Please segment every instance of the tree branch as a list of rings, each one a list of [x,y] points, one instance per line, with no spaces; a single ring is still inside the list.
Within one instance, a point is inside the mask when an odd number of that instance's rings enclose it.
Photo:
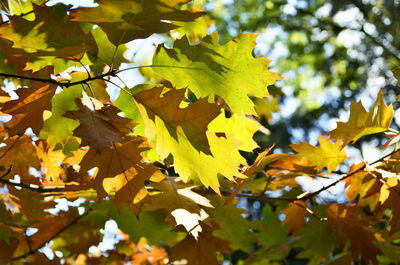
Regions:
[[[89,214],[93,209],[92,208],[88,208],[88,210],[84,213],[83,214],[76,217],[76,218],[66,225],[47,240],[44,242],[39,246],[34,249],[32,249],[28,252],[19,256],[13,258],[12,260],[14,261],[25,258],[30,255],[31,255],[35,254],[38,250],[42,248],[48,243],[57,237],[63,232],[67,230],[69,228],[74,225],[81,219],[85,216]]]
[[[368,165],[373,165],[379,162],[381,162],[386,158],[400,151],[400,149],[396,150],[394,150],[388,154],[368,164],[364,162],[364,165],[357,169],[343,176],[337,180],[326,186],[325,186],[314,192],[306,192],[296,197],[297,200],[302,200],[304,201],[309,199],[330,188],[334,186],[340,182],[354,175],[359,172],[363,171],[367,166]]]
[[[116,70],[112,70],[112,71],[96,76],[87,78],[79,81],[71,82],[68,80],[62,82],[49,78],[48,79],[32,77],[10,74],[0,73],[0,77],[9,78],[15,78],[40,82],[53,84],[62,87],[67,88],[72,86],[81,84],[85,84],[88,82],[98,79],[102,79],[105,77],[109,76],[113,76],[116,74]]]
[[[41,193],[46,192],[56,192],[65,189],[65,185],[53,186],[41,186],[34,184],[27,184],[22,182],[18,180],[8,179],[4,179],[3,177],[7,175],[11,172],[11,166],[10,168],[6,173],[1,176],[0,177],[0,183],[22,188],[29,189],[29,190]]]

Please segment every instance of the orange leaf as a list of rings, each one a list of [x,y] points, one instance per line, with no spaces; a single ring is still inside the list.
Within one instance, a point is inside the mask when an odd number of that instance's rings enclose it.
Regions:
[[[306,203],[303,201],[296,201],[293,203],[289,203],[289,206],[281,213],[286,214],[286,219],[282,222],[282,226],[288,225],[287,232],[287,233],[291,232],[294,236],[300,228],[306,224],[305,219],[307,212],[305,208],[303,207],[306,207]]]

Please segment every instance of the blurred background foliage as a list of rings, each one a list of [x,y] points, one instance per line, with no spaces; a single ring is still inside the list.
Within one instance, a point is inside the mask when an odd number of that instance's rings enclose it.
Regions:
[[[288,142],[294,143],[303,140],[316,144],[319,135],[335,128],[337,119],[347,120],[350,102],[362,100],[366,108],[371,106],[380,88],[382,88],[388,102],[395,102],[397,93],[395,83],[391,70],[400,64],[400,0],[337,0],[333,1],[313,0],[308,1],[298,0],[209,0],[205,1],[194,1],[205,3],[204,8],[215,22],[222,43],[227,42],[240,32],[260,32],[257,47],[254,52],[256,57],[265,56],[271,60],[271,69],[285,78],[269,89],[274,99],[265,101],[256,100],[258,113],[262,118],[262,122],[271,132],[269,136],[261,135],[256,136],[259,143],[263,148],[275,144],[284,151],[288,151]],[[392,127],[398,129],[400,121],[397,117]]]

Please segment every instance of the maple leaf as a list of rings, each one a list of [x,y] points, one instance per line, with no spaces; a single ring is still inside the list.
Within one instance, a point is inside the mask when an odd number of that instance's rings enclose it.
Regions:
[[[98,54],[92,60],[92,54],[89,54],[89,58],[96,63],[90,64],[90,70],[97,74],[102,74],[105,66],[113,65],[116,70],[122,63],[128,63],[129,61],[124,57],[124,53],[129,49],[126,45],[121,44],[116,48],[109,40],[104,32],[101,28],[94,28],[91,32],[96,41],[98,48]]]
[[[190,42],[195,44],[199,42],[199,40],[200,40],[207,35],[207,29],[216,22],[213,20],[208,16],[203,16],[198,18],[197,18],[192,22],[179,22],[175,21],[174,24],[179,26],[180,27],[174,30],[173,29],[173,33],[178,33],[180,38],[186,35]],[[202,12],[203,10],[201,6],[197,5],[191,5],[191,10],[195,10],[198,12]],[[187,5],[181,7],[181,11],[183,9],[187,9]]]
[[[12,164],[12,169],[11,174],[7,176],[7,178],[18,174],[23,181],[34,184],[38,184],[38,179],[36,179],[29,174],[29,167],[32,167],[36,169],[40,169],[40,162],[36,153],[35,148],[32,143],[32,139],[26,135],[19,137],[15,136],[7,139],[3,142],[5,146],[0,147],[0,165],[2,165],[6,168],[10,168]]]
[[[25,19],[20,16],[9,16],[10,23],[0,27],[0,37],[12,41],[12,52],[15,56],[19,56],[31,58],[49,56],[55,56],[60,58],[79,61],[87,51],[97,55],[97,46],[91,33],[84,33],[79,23],[66,20],[62,20],[56,15],[51,7],[44,6],[40,6],[33,4],[33,12],[35,15],[35,21],[30,21]]]
[[[310,218],[307,225],[300,227],[296,235],[299,240],[293,243],[293,247],[299,247],[303,250],[296,256],[299,258],[305,258],[310,260],[308,264],[311,265],[320,265],[321,261],[325,262],[327,257],[328,257],[335,247],[335,235],[332,233],[328,233],[328,223],[319,221],[315,218]]]
[[[173,261],[185,259],[187,262],[187,264],[196,265],[202,265],[207,264],[212,265],[216,265],[220,264],[215,256],[215,252],[225,252],[229,254],[230,250],[226,241],[213,236],[210,231],[205,225],[201,225],[203,230],[199,233],[197,241],[190,233],[186,238],[175,245],[171,249],[170,261]]]
[[[310,176],[310,177],[318,175],[318,171],[314,168],[316,167],[310,165],[310,161],[307,157],[303,157],[299,160],[297,156],[298,155],[288,155],[272,163],[272,167],[277,169],[286,170],[291,172],[293,176],[303,175]]]
[[[387,180],[385,184],[382,185],[380,193],[379,201],[382,207],[392,207],[392,213],[390,219],[390,234],[395,233],[400,230],[400,207],[399,203],[400,199],[400,184],[397,177],[391,177]]]
[[[111,210],[109,217],[116,221],[119,229],[120,229],[129,235],[131,241],[135,242],[135,243],[139,242],[141,238],[145,237],[149,242],[158,246],[163,242],[168,244],[172,244],[176,243],[178,238],[181,239],[182,235],[171,230],[170,225],[166,222],[164,214],[158,211],[143,211],[137,216],[133,213],[127,208],[125,208],[120,211]]]
[[[305,218],[307,214],[307,210],[305,209],[306,205],[304,201],[297,201],[289,203],[288,207],[281,212],[286,215],[285,219],[282,223],[282,225],[287,225],[287,233],[291,232],[294,235],[296,235],[299,229],[306,224]]]
[[[135,137],[124,143],[112,143],[111,147],[106,149],[99,155],[94,149],[90,149],[85,155],[80,163],[81,171],[85,172],[93,168],[98,167],[98,171],[93,184],[93,188],[97,191],[99,198],[102,198],[114,191],[115,191],[115,199],[117,206],[121,209],[128,206],[135,212],[138,212],[138,208],[134,205],[147,196],[147,192],[144,186],[144,181],[152,178],[156,179],[163,178],[157,167],[144,161],[139,153],[148,150],[148,145],[143,137]]]
[[[355,206],[349,206],[335,203],[328,206],[326,213],[328,220],[328,229],[332,232],[335,228],[337,231],[337,241],[339,248],[343,249],[347,240],[350,240],[352,255],[355,260],[361,255],[366,263],[370,261],[374,264],[379,264],[376,256],[382,254],[382,251],[373,244],[379,239],[379,234],[375,233],[369,223],[368,219],[360,215],[362,208]]]
[[[148,185],[152,187],[157,191],[149,197],[152,205],[149,207],[152,209],[159,209],[161,208],[166,209],[170,212],[176,209],[184,209],[191,213],[200,213],[201,206],[208,207],[213,207],[210,203],[208,199],[191,190],[196,186],[186,184],[178,181],[177,178],[166,177],[166,179],[160,182],[153,182]]]
[[[335,143],[329,140],[328,137],[320,136],[319,139],[320,146],[318,147],[312,145],[307,142],[301,142],[298,144],[291,144],[290,147],[299,154],[296,155],[300,159],[304,157],[310,160],[310,166],[314,166],[317,171],[321,171],[326,165],[328,172],[332,172],[334,170],[347,158],[345,150],[341,148],[343,143],[342,141],[338,141]]]
[[[56,85],[50,84],[45,84],[41,82],[36,82],[32,81],[29,88],[21,88],[16,91],[19,98],[16,100],[12,100],[5,103],[2,107],[0,111],[13,116],[12,118],[6,125],[8,133],[11,136],[24,134],[27,128],[32,128],[32,130],[37,136],[43,127],[43,111],[47,110],[51,108],[51,101],[56,89]],[[32,78],[46,78],[50,77],[50,68],[46,68],[41,71],[32,74]]]
[[[36,233],[29,237],[29,241],[28,243],[24,235],[20,235],[20,242],[17,250],[14,256],[19,252],[23,253],[21,254],[27,253],[32,249],[36,249],[51,239],[56,235],[63,231],[64,227],[70,223],[74,220],[78,220],[77,217],[79,216],[78,211],[76,207],[70,207],[67,213],[63,211],[59,212],[57,216],[53,215],[47,215],[42,218],[40,222],[35,223],[32,227],[39,230]]]
[[[246,211],[242,209],[238,208],[231,204],[224,205],[224,200],[218,197],[214,197],[212,203],[214,208],[208,210],[211,214],[212,219],[219,225],[219,229],[213,231],[213,235],[225,240],[229,243],[229,247],[233,250],[239,249],[248,253],[250,245],[256,241],[255,235],[249,232],[255,227],[253,223],[246,219],[242,216]]]
[[[350,106],[350,116],[348,122],[337,122],[337,128],[329,132],[328,133],[332,139],[336,139],[343,140],[344,142],[343,146],[349,143],[354,143],[363,136],[367,135],[386,131],[389,127],[393,116],[393,107],[391,103],[388,107],[384,102],[382,90],[379,91],[377,99],[369,113],[364,108],[361,102],[356,103],[352,102]]]
[[[57,204],[53,201],[45,201],[41,195],[32,191],[26,190],[19,190],[13,187],[8,187],[10,194],[16,197],[13,199],[20,212],[25,215],[28,220],[32,222],[40,221],[46,214],[44,210],[50,208],[54,208]]]
[[[379,194],[382,184],[378,179],[367,171],[363,170],[356,173],[352,175],[344,180],[345,184],[345,188],[348,188],[345,193],[347,197],[349,202],[351,202],[357,199],[357,204],[361,206],[369,206],[371,211],[374,211],[378,203],[379,198]],[[354,164],[350,167],[349,174],[357,170],[366,164],[363,162],[359,164]]]
[[[46,139],[49,144],[54,144],[65,141],[73,135],[73,130],[79,126],[79,122],[68,118],[64,117],[65,112],[70,111],[79,110],[76,104],[75,100],[82,97],[83,86],[79,85],[75,85],[63,90],[52,98],[51,103],[52,107],[51,112],[47,113],[44,123],[43,128],[39,135],[40,139]],[[71,81],[72,82],[76,81],[73,77]]]
[[[88,145],[93,148],[99,153],[100,153],[106,148],[110,147],[113,142],[119,142],[121,143],[126,141],[126,136],[131,133],[135,125],[130,119],[124,118],[117,115],[121,111],[116,107],[112,105],[105,105],[94,98],[88,97],[85,92],[82,99],[77,99],[76,102],[79,110],[75,111],[68,111],[62,116],[80,121],[80,125],[73,131],[75,136],[77,136],[83,139],[82,145]]]
[[[213,33],[202,40],[200,44],[192,46],[186,41],[183,38],[175,41],[173,49],[166,49],[163,45],[159,45],[153,58],[153,65],[158,66],[153,69],[159,74],[171,82],[177,88],[188,88],[195,93],[197,97],[205,97],[217,95],[223,98],[233,111],[240,114],[255,114],[254,105],[248,96],[263,97],[269,96],[267,86],[274,84],[281,77],[267,70],[269,62],[266,58],[253,58],[252,53],[255,44],[256,34],[241,34],[235,39],[224,45],[219,45],[217,33]]]
[[[257,223],[261,224],[260,231],[257,235],[259,242],[263,245],[263,249],[267,249],[278,246],[284,244],[287,240],[286,227],[282,226],[277,213],[273,211],[270,205],[266,204],[263,208],[262,212],[264,217],[262,220]]]
[[[219,186],[218,175],[221,175],[233,181],[233,176],[246,177],[237,170],[240,164],[245,165],[246,162],[237,149],[243,144],[240,140],[236,139],[232,133],[227,133],[224,137],[220,137],[214,132],[210,130],[205,131],[206,139],[207,143],[202,143],[203,146],[210,146],[211,156],[196,149],[188,137],[196,139],[203,138],[205,124],[216,116],[215,109],[219,108],[216,104],[208,103],[203,99],[196,102],[184,109],[177,117],[181,119],[171,120],[171,117],[166,117],[166,122],[152,111],[148,112],[146,107],[139,103],[138,106],[145,124],[145,133],[148,139],[152,140],[156,135],[156,150],[162,160],[167,158],[169,154],[173,155],[175,169],[186,183],[190,179],[200,180],[205,186],[210,187],[219,193]],[[172,90],[163,97],[154,98],[152,105],[157,106],[164,103],[157,103],[158,101],[167,102],[164,98],[169,95],[168,100],[175,102],[176,106],[179,101],[173,98],[181,98],[182,90]],[[200,134],[192,134],[196,127],[202,129]],[[145,93],[153,96],[159,93],[143,91],[138,94]],[[187,120],[185,116],[191,117],[193,115],[193,121]],[[171,109],[175,111],[178,108],[169,106],[167,110]],[[168,123],[177,124],[176,129]],[[156,88],[152,91],[159,91],[161,88]],[[212,108],[205,111],[204,107]],[[248,139],[245,143],[253,141]],[[165,116],[161,111],[160,116]],[[157,113],[162,109],[156,109]],[[197,111],[192,113],[192,109]],[[170,115],[175,115],[173,111]],[[184,131],[187,126],[189,128]]]
[[[46,180],[52,180],[52,181],[57,183],[60,175],[63,173],[63,170],[59,164],[65,157],[65,156],[62,152],[62,150],[55,150],[55,146],[49,145],[45,142],[43,141],[39,141],[35,147],[36,148],[36,152],[38,156],[42,161],[43,165],[43,168],[46,169]]]
[[[163,248],[158,248],[154,246],[149,246],[146,241],[146,240],[143,239],[138,242],[137,246],[133,248],[136,249],[137,255],[136,253],[133,257],[132,264],[136,264],[143,265],[147,264],[152,263],[153,260],[159,261],[163,260],[167,258],[167,253],[165,249]]]
[[[155,121],[155,115],[162,119],[170,134],[173,138],[178,139],[177,132],[178,125],[182,129],[185,135],[190,142],[196,149],[210,155],[209,145],[206,134],[207,127],[210,122],[220,114],[220,106],[208,102],[206,98],[201,99],[190,105],[185,108],[179,108],[184,96],[185,90],[170,90],[160,98],[163,88],[161,87],[154,87],[153,89],[140,92],[134,96],[135,100],[146,109],[148,117],[154,121]]]
[[[148,37],[154,33],[163,33],[171,30],[177,28],[174,24],[165,22],[165,20],[174,21],[192,21],[203,14],[202,12],[193,12],[186,10],[182,11],[175,8],[178,5],[188,2],[190,0],[148,0],[144,1],[134,0],[125,1],[101,0],[98,7],[81,7],[70,11],[70,16],[72,21],[88,22],[96,24],[106,33],[110,41],[115,45],[123,44],[135,39]]]
[[[222,133],[225,135],[229,135],[237,140],[241,143],[238,147],[239,150],[250,152],[257,148],[258,144],[253,140],[253,136],[255,132],[259,130],[260,126],[257,122],[248,118],[244,115],[240,115],[235,113],[228,118],[226,118],[226,114],[224,110],[216,118],[209,123],[208,129],[216,133]]]

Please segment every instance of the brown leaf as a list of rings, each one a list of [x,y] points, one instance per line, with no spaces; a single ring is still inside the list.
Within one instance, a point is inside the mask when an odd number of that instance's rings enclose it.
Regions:
[[[361,255],[366,263],[371,262],[376,265],[378,264],[377,255],[381,255],[382,251],[373,244],[379,239],[379,234],[375,233],[371,225],[369,224],[368,217],[361,217],[361,207],[344,205],[335,203],[330,205],[327,209],[328,227],[329,231],[337,230],[337,243],[340,249],[343,249],[347,240],[350,240],[353,259],[358,259]]]
[[[37,223],[31,227],[39,229],[36,233],[29,237],[29,245],[24,235],[20,235],[20,242],[17,250],[19,254],[23,254],[27,253],[32,249],[36,249],[40,247],[45,243],[51,240],[61,232],[69,225],[75,221],[79,214],[78,213],[77,208],[68,208],[71,209],[67,212],[60,212],[57,216],[53,215],[48,215]]]
[[[16,173],[20,176],[23,182],[34,184],[39,184],[38,179],[29,174],[29,166],[40,170],[40,162],[36,154],[35,149],[32,143],[32,139],[28,135],[24,135],[20,138],[16,136],[7,139],[2,143],[7,144],[0,148],[0,165],[2,165],[6,168],[9,168],[12,164],[12,169],[11,174],[7,175],[6,178],[12,178]]]
[[[74,131],[74,135],[82,138],[82,145],[88,145],[93,148],[100,154],[105,149],[111,146],[113,142],[118,142],[122,143],[125,142],[127,134],[131,133],[133,128],[136,124],[132,120],[118,116],[117,114],[122,111],[112,105],[105,105],[99,101],[84,94],[83,99],[77,99],[76,103],[79,108],[77,111],[68,111],[62,116],[80,121],[80,124]]]
[[[140,153],[149,149],[144,138],[138,136],[125,143],[113,143],[111,147],[106,149],[99,155],[94,149],[90,149],[83,158],[80,165],[81,167],[80,171],[87,171],[98,166],[98,171],[93,184],[93,188],[97,191],[99,198],[102,198],[114,191],[116,192],[115,197],[116,203],[119,209],[129,206],[137,214],[137,208],[132,208],[137,203],[147,196],[147,192],[144,186],[144,181],[152,178],[162,178],[161,172],[153,165],[144,161]]]
[[[5,240],[0,240],[0,264],[7,264],[12,261],[13,255],[13,254],[15,251],[17,249],[19,240],[15,237],[13,237],[9,239],[10,241],[8,244]]]
[[[230,249],[227,241],[214,237],[204,224],[202,227],[203,231],[198,234],[198,239],[196,240],[190,233],[186,238],[175,245],[171,249],[170,261],[173,261],[185,259],[187,262],[187,264],[194,265],[218,265],[220,264],[215,256],[216,252],[220,252],[229,253]]]
[[[54,201],[44,201],[44,197],[39,193],[28,190],[19,190],[13,187],[8,187],[10,193],[16,197],[13,199],[18,206],[20,212],[30,221],[39,221],[43,219],[48,213],[43,211],[46,209],[54,208],[56,204]]]
[[[30,88],[19,88],[16,92],[19,98],[16,100],[9,101],[4,104],[0,111],[6,114],[12,115],[12,119],[5,124],[9,135],[11,136],[24,134],[27,128],[31,128],[37,136],[43,127],[44,120],[43,119],[43,111],[51,109],[51,101],[56,89],[56,85],[39,82],[31,82]],[[32,75],[32,77],[49,78],[50,76],[50,68],[45,68],[45,69]]]

